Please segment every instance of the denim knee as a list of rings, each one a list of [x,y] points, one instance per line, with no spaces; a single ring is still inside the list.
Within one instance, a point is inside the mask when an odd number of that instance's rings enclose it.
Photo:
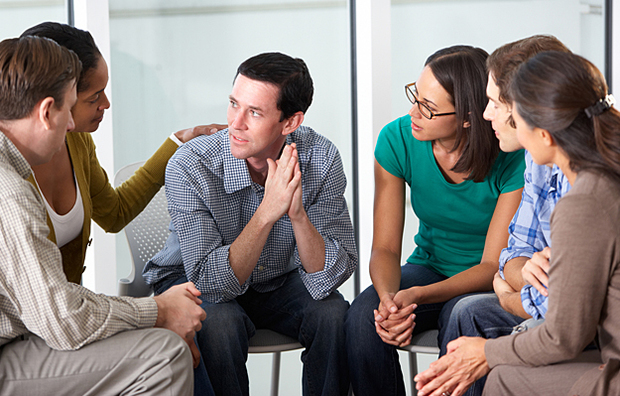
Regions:
[[[254,335],[255,331],[254,326],[242,309],[233,300],[232,302],[216,304],[204,303],[201,305],[207,314],[206,318],[202,323],[202,328],[197,334],[197,338],[200,345],[201,352],[207,350],[211,354],[220,352],[224,354],[228,353],[236,346],[247,352],[249,338]]]
[[[344,319],[349,307],[349,303],[339,294],[333,294],[326,299],[314,302],[307,307],[304,313],[304,318],[302,324],[302,331],[305,329],[315,331],[320,331],[324,333],[320,336],[328,336],[327,334],[323,335],[326,332],[333,334],[340,332],[344,333]]]
[[[365,328],[369,326],[372,328],[372,332],[374,333],[374,311],[378,306],[380,300],[373,286],[370,286],[354,299],[345,316],[345,332],[348,334],[360,334],[364,332]]]
[[[454,306],[451,313],[451,316],[460,322],[463,320],[470,320],[476,313],[476,311],[480,309],[481,298],[485,297],[478,295],[473,295],[471,296],[465,297],[459,300]]]

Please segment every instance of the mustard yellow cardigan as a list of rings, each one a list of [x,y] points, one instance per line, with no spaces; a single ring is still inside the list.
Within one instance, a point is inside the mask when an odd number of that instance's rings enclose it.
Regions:
[[[84,267],[85,253],[90,240],[90,227],[92,219],[107,232],[115,233],[120,231],[140,213],[164,184],[165,169],[168,161],[179,146],[168,138],[149,160],[129,179],[116,189],[112,187],[106,173],[99,163],[96,155],[94,142],[90,133],[80,132],[69,132],[66,136],[66,143],[83,202],[84,212],[84,221],[81,235],[61,248],[64,271],[69,282],[80,283]],[[55,231],[48,214],[47,221],[50,230],[49,239],[56,243]],[[29,180],[41,194],[32,175]]]

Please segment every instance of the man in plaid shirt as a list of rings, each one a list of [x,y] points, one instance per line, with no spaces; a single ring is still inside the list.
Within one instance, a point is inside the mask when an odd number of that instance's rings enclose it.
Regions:
[[[526,168],[524,176],[525,180],[521,203],[510,224],[508,246],[502,251],[499,261],[499,271],[494,280],[495,293],[485,293],[464,297],[455,304],[444,334],[449,341],[462,336],[494,338],[509,334],[516,328],[522,330],[540,323],[533,320],[523,321],[527,318],[542,320],[546,312],[547,300],[547,273],[551,249],[550,228],[549,222],[551,214],[559,199],[570,190],[569,181],[557,166],[536,165],[530,154],[526,152],[525,156]],[[487,87],[489,102],[484,114],[485,118],[491,121],[502,150],[508,152],[523,148],[516,138],[516,129],[511,114],[511,100],[509,89],[511,79],[520,64],[542,51],[569,51],[566,47],[553,36],[532,36],[503,46],[494,51],[488,59],[489,79]],[[472,396],[482,394],[486,376],[473,384],[465,395]],[[445,355],[448,351],[442,350],[440,355]]]
[[[19,39],[10,39],[0,42],[0,395],[56,395],[61,394],[94,395],[127,394],[137,392],[148,394],[192,395],[193,384],[189,343],[197,353],[193,338],[206,313],[199,307],[198,292],[190,283],[178,287],[166,294],[153,298],[110,297],[92,292],[76,284],[68,282],[63,271],[60,251],[55,244],[47,239],[46,210],[41,197],[27,180],[33,167],[49,161],[65,145],[65,134],[74,128],[71,110],[77,99],[76,82],[82,66],[74,53],[47,39],[27,36]],[[170,330],[148,329],[161,326]]]
[[[338,151],[330,141],[301,124],[312,100],[313,88],[309,72],[304,62],[279,53],[266,53],[252,57],[241,64],[235,77],[227,113],[229,129],[188,142],[170,159],[166,173],[166,193],[172,221],[172,232],[164,248],[145,267],[145,279],[159,292],[178,282],[193,281],[202,294],[208,319],[196,337],[215,393],[219,395],[248,395],[249,389],[246,367],[248,341],[257,328],[268,328],[297,339],[306,349],[302,354],[304,394],[341,395],[347,393],[349,385],[344,346],[343,320],[348,304],[336,290],[352,273],[358,264],[352,226],[344,197],[346,181]]]

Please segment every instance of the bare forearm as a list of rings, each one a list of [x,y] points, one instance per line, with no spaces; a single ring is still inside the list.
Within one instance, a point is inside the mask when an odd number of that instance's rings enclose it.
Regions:
[[[233,270],[241,286],[248,279],[255,267],[274,223],[266,218],[262,214],[260,206],[252,218],[237,238],[231,245],[229,251],[229,264]]]
[[[494,274],[498,271],[497,263],[483,262],[443,281],[420,287],[415,289],[416,300],[411,300],[417,304],[423,304],[443,302],[447,301],[457,296],[474,292],[482,292],[494,290],[492,284]]]
[[[505,279],[510,285],[514,290],[520,290],[526,283],[523,278],[521,270],[529,258],[527,257],[517,257],[510,260],[505,264],[504,269],[504,275]]]
[[[316,229],[306,214],[300,220],[292,221],[293,228],[298,251],[302,265],[307,273],[312,273],[324,270],[325,260],[325,244],[323,238]]]
[[[386,293],[394,293],[399,292],[401,276],[401,270],[399,261],[400,257],[398,254],[381,249],[373,249],[370,262],[370,275],[375,289],[380,297]]]
[[[498,295],[499,300],[501,305],[503,309],[512,314],[526,319],[532,317],[526,313],[522,305],[521,297],[519,292],[506,292]]]

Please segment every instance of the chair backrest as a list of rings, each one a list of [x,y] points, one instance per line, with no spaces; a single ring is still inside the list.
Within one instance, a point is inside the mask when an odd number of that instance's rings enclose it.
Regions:
[[[158,252],[162,249],[169,234],[170,217],[168,211],[164,188],[162,188],[140,214],[130,223],[124,229],[125,234],[130,248],[132,260],[132,269],[129,277],[120,279],[118,287],[118,296],[144,297],[152,293],[150,286],[145,283],[142,275],[142,271],[146,263]],[[118,171],[114,178],[114,185],[118,186],[133,175],[135,171],[143,165],[144,161],[126,165]]]

